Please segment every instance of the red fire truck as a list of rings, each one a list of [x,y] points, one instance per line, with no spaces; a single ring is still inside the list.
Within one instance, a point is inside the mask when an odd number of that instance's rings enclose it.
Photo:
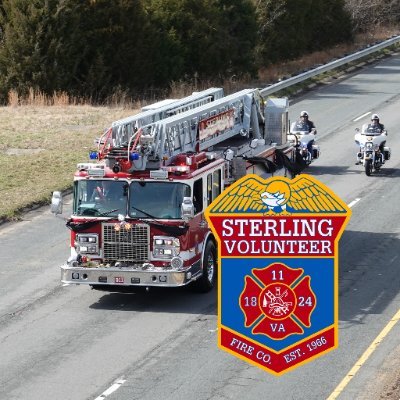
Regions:
[[[263,99],[257,89],[246,89],[228,96],[223,95],[222,89],[212,88],[178,100],[159,103],[129,118],[115,122],[97,141],[97,151],[90,154],[92,161],[78,164],[74,178],[72,214],[66,223],[71,231],[71,255],[65,265],[61,266],[61,282],[68,284],[86,284],[95,289],[115,291],[131,286],[151,287],[155,286],[172,287],[192,284],[194,288],[205,292],[211,290],[216,283],[217,263],[216,241],[204,217],[204,211],[227,186],[246,173],[255,173],[264,176],[294,174],[290,167],[296,151],[286,143],[288,120],[288,99]],[[62,197],[60,192],[53,192],[52,213],[62,213]]]

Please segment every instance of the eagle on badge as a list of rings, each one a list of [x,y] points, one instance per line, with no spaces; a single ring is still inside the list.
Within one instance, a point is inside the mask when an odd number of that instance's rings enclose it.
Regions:
[[[234,185],[225,192],[216,200],[216,204],[211,206],[211,212],[227,213],[242,212],[262,212],[267,215],[278,214],[282,215],[303,212],[345,212],[344,207],[326,190],[317,184],[311,179],[302,176],[292,181],[282,177],[273,178],[263,183],[261,179],[251,178],[243,179]]]

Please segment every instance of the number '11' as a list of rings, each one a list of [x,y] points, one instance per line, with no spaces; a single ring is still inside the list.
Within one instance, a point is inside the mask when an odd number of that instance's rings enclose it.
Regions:
[[[277,271],[275,270],[270,271],[272,272],[272,280],[274,281],[278,280],[282,281],[284,280],[283,275],[283,271],[281,270]],[[278,278],[277,276],[278,274]]]

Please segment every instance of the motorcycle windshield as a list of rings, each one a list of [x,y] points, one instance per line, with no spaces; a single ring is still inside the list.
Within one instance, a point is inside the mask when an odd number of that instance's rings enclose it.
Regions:
[[[294,133],[307,134],[309,133],[309,129],[308,125],[300,123],[293,123],[291,127],[291,132]]]
[[[372,136],[376,136],[381,135],[382,131],[380,127],[379,126],[375,126],[368,124],[364,124],[362,128],[362,134],[365,135]]]

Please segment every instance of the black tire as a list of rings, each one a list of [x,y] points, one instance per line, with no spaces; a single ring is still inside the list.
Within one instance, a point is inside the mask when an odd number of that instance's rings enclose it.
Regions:
[[[372,165],[372,160],[369,159],[365,161],[365,172],[367,176],[370,176],[371,175],[373,166]]]
[[[211,240],[207,242],[204,254],[202,270],[202,274],[200,278],[194,282],[194,286],[195,290],[202,293],[206,293],[212,290],[216,284],[217,278],[217,250],[215,244]]]

